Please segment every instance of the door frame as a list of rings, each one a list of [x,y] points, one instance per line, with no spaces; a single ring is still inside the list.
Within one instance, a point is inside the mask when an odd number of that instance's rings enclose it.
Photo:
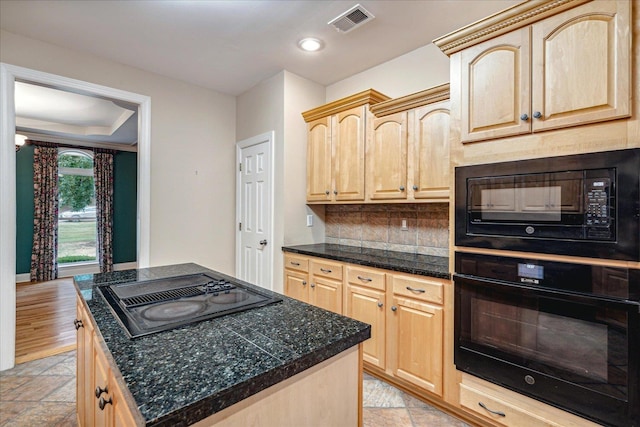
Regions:
[[[275,196],[274,192],[275,166],[274,143],[275,139],[275,131],[271,131],[240,141],[236,142],[236,219],[235,223],[236,235],[235,244],[236,248],[235,271],[236,277],[240,277],[242,252],[241,241],[241,232],[238,225],[241,221],[242,197],[240,165],[242,161],[242,150],[251,146],[266,142],[270,153],[269,175],[270,183],[268,190],[270,199],[270,222],[267,227],[269,234],[269,244],[273,245],[274,235],[274,214]],[[274,271],[273,261],[274,255],[274,250],[272,247],[266,260],[270,268],[269,287],[268,289],[273,290]]]
[[[15,132],[15,114],[14,85],[16,80],[31,82],[73,92],[120,100],[138,105],[138,172],[137,229],[137,264],[140,269],[149,266],[150,230],[150,160],[151,98],[143,95],[4,63],[0,63],[0,170],[2,174],[0,181],[0,296],[0,370],[10,369],[15,363],[16,301],[16,164],[14,136]]]

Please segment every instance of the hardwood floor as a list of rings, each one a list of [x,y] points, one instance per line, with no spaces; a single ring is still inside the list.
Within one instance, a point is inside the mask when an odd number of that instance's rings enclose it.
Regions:
[[[65,278],[47,282],[35,283],[18,283],[16,289],[16,364],[22,363],[65,352],[75,349],[76,339],[76,332],[73,326],[73,321],[76,316],[76,293],[72,278]]]

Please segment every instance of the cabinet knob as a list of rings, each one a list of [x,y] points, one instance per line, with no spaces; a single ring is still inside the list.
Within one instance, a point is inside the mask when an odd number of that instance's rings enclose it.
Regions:
[[[413,187],[412,187],[414,191],[417,191],[418,190],[418,186],[417,185],[413,185]]]
[[[315,286],[314,282],[313,284],[312,282],[310,285],[311,288],[314,288]]]
[[[335,190],[333,191],[334,195],[337,195],[339,193],[337,192],[339,191]]]
[[[399,189],[400,191],[404,191],[405,189],[405,187],[404,186],[400,186]]]
[[[397,312],[397,307],[396,306],[392,306],[391,309],[391,310],[395,312],[396,310]]]
[[[529,118],[528,114],[525,113],[521,115],[520,118],[523,121],[527,121]]]
[[[330,193],[329,189],[328,191],[327,189],[325,192],[326,195],[329,195]]]
[[[82,320],[76,319],[75,319],[73,323],[76,330],[77,330],[82,327],[84,327]]]
[[[308,283],[306,281],[302,281],[302,285],[306,285]]]
[[[542,115],[540,111],[536,111],[535,113],[534,111],[533,117],[537,119],[543,118],[542,117]]]
[[[107,404],[113,404],[112,399],[110,396],[108,400],[105,400],[104,397],[101,397],[99,401],[99,406],[100,410],[104,410]]]
[[[100,397],[102,393],[108,393],[108,387],[106,386],[103,388],[102,388],[99,386],[97,386],[95,390],[95,394],[96,398],[98,398]]]
[[[379,307],[383,307],[383,303],[382,302],[378,302],[377,305]]]

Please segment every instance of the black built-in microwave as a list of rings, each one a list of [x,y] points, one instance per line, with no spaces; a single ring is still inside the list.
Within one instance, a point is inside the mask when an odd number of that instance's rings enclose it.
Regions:
[[[640,261],[640,149],[621,150],[459,167],[455,168],[455,245],[460,246],[636,261]]]

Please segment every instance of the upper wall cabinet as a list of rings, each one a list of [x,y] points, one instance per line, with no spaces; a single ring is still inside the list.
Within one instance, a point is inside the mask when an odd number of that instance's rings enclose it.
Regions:
[[[434,41],[445,53],[459,55],[459,59],[452,57],[452,85],[456,85],[460,104],[460,141],[465,142],[490,139],[598,122],[631,116],[631,37],[630,28],[631,2],[626,0],[561,1],[527,2]]]
[[[417,202],[424,201],[445,202],[449,199],[449,85],[445,84],[414,94],[376,104],[370,109],[376,116],[371,123],[366,154],[366,170],[367,182],[366,189],[367,201],[406,201]]]
[[[307,173],[307,203],[336,203],[363,202],[365,198],[365,147],[367,123],[373,118],[368,106],[390,99],[376,90],[370,89],[303,113],[303,117],[308,124]]]

